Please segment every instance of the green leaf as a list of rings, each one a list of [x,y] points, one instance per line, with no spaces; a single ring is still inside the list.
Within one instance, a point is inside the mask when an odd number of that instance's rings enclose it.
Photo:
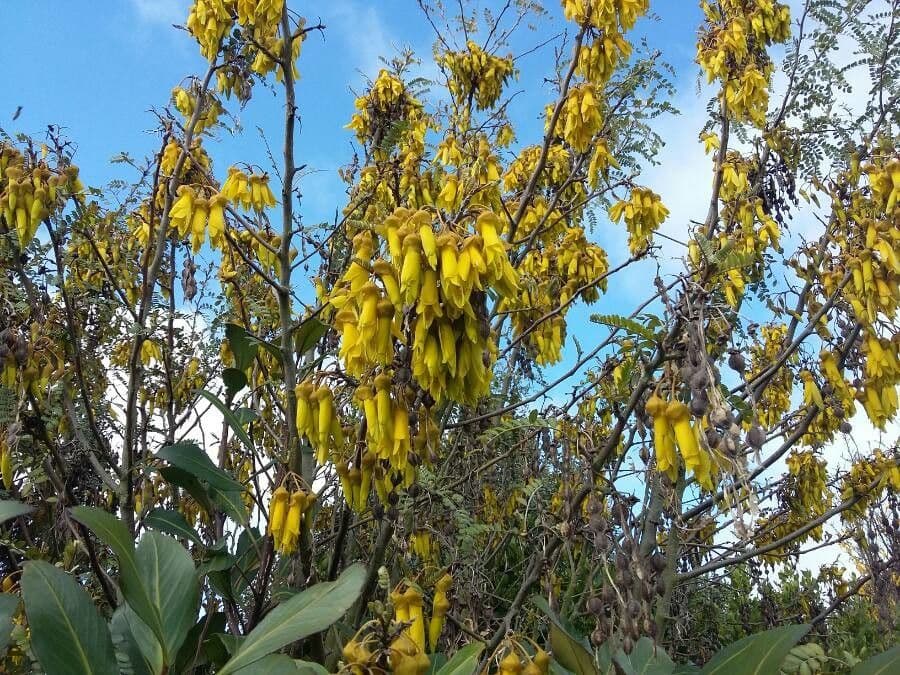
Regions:
[[[591,322],[610,326],[614,328],[624,330],[632,334],[637,335],[651,342],[657,342],[659,338],[655,332],[647,328],[640,323],[630,318],[618,315],[608,314],[606,315],[594,314],[589,317]]]
[[[237,369],[244,370],[251,365],[257,353],[257,346],[251,338],[250,334],[240,325],[233,323],[227,323],[225,329],[226,337],[229,343],[229,347],[234,356]]]
[[[301,355],[312,349],[327,330],[328,326],[316,318],[312,317],[302,322],[298,328],[294,331],[294,342],[296,353]]]
[[[545,599],[540,596],[532,596],[532,603],[546,615],[550,621],[550,644],[555,659],[563,666],[577,675],[595,675],[599,672],[594,661],[593,655],[585,643],[576,636],[570,627],[566,625],[552,610]]]
[[[108,629],[88,594],[66,573],[43,561],[25,562],[21,583],[26,615],[31,633],[31,646],[44,671],[49,675],[74,675],[80,673],[87,675],[115,675],[119,672],[112,640]]]
[[[197,531],[191,526],[187,522],[183,515],[177,511],[159,508],[154,508],[144,517],[144,525],[150,528],[160,531],[178,538],[186,539],[202,547],[203,543]]]
[[[18,596],[4,593],[0,595],[0,660],[5,653],[10,640],[13,624],[13,617],[19,605],[20,600]]]
[[[250,335],[249,339],[251,344],[261,347],[269,353],[275,359],[279,366],[283,365],[281,350],[276,345],[256,337]]]
[[[437,675],[469,675],[475,672],[481,654],[485,647],[484,643],[478,642],[473,642],[465,646],[459,650],[454,655],[437,673]]]
[[[627,674],[644,675],[672,675],[676,666],[662,647],[655,644],[653,640],[647,637],[641,637],[634,646],[630,654],[626,654],[621,650],[615,655],[614,660]]]
[[[194,476],[187,472],[172,466],[159,467],[159,472],[167,482],[183,489],[205,510],[207,514],[212,514],[214,510],[208,491]]]
[[[134,540],[123,522],[100,508],[81,506],[71,508],[72,517],[93,531],[97,537],[109,546],[118,558],[119,566],[119,586],[128,604],[159,640],[161,644],[166,644],[158,608],[152,602],[135,557]]]
[[[229,400],[233,399],[235,395],[248,385],[248,379],[246,373],[242,370],[235,368],[225,368],[222,373],[222,378],[227,390],[227,396]]]
[[[321,665],[311,662],[296,660],[295,659],[294,664],[299,675],[329,675],[329,671]]]
[[[28,514],[34,511],[34,507],[15,500],[0,500],[0,523]]]
[[[325,629],[341,617],[354,603],[362,590],[366,571],[364,565],[356,564],[346,569],[334,582],[319,583],[295,595],[275,608],[252,630],[232,657],[219,672],[219,675],[227,675],[247,666],[293,642]]]
[[[211,489],[210,491],[216,505],[227,515],[241,525],[246,525],[249,518],[246,507],[242,499],[243,490],[225,490]]]
[[[173,466],[189,473],[217,490],[242,490],[241,484],[229,476],[226,472],[214,465],[209,456],[196,443],[186,442],[164,447],[156,454],[157,458],[164,460]]]
[[[171,537],[150,531],[143,536],[136,550],[137,566],[147,586],[152,601],[159,614],[163,628],[163,643],[166,665],[173,663],[178,650],[195,620],[199,605],[199,583],[191,557],[187,550]]]
[[[298,675],[299,671],[296,664],[289,656],[282,654],[270,654],[255,662],[236,671],[236,675]]]
[[[757,633],[732,643],[717,652],[701,671],[702,675],[764,675],[777,672],[781,663],[790,650],[812,628],[808,624],[784,626]]]
[[[200,388],[196,393],[210,402],[218,409],[235,434],[247,448],[251,452],[255,450],[252,440],[244,429],[240,421],[225,403],[213,394],[206,390]]]
[[[218,612],[201,617],[189,631],[178,653],[172,670],[176,673],[189,672],[188,667],[203,665],[209,661],[205,648],[213,634],[225,632],[226,626],[226,615],[222,612]]]
[[[900,644],[888,650],[870,658],[854,667],[850,675],[888,675],[892,673],[900,672]]]
[[[130,672],[134,675],[159,675],[164,668],[162,649],[158,641],[151,631],[125,603],[116,609],[110,622],[110,629],[116,650],[120,668],[124,672]]]

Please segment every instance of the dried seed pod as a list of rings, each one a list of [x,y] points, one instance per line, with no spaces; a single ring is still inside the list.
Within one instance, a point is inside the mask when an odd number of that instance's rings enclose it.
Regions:
[[[603,612],[604,608],[604,604],[602,600],[598,597],[592,597],[587,600],[586,607],[587,611],[595,615],[599,615]]]
[[[736,350],[732,350],[728,360],[728,364],[731,369],[742,374],[746,371],[746,362],[742,354]]]
[[[698,391],[692,390],[692,395],[690,405],[691,413],[696,417],[701,417],[705,415],[709,407],[709,399],[706,390],[702,390]]]
[[[757,450],[761,449],[766,439],[766,434],[759,424],[753,424],[747,434],[747,443],[752,447]]]
[[[844,420],[845,421],[842,421],[839,428],[841,432],[845,434],[850,433],[851,429],[852,431],[852,426],[848,421]]]

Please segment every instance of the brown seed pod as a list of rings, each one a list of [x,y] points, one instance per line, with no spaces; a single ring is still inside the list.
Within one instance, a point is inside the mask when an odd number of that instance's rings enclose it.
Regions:
[[[766,434],[759,424],[753,424],[747,434],[747,443],[752,447],[758,450],[761,449],[766,439]]]
[[[731,369],[739,373],[744,373],[746,369],[746,362],[742,354],[736,350],[732,350],[728,360],[728,364]]]

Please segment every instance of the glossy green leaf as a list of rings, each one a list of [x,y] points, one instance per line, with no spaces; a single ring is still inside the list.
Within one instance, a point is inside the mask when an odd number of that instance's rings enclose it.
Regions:
[[[162,649],[159,642],[150,630],[127,605],[123,604],[116,609],[110,622],[110,629],[121,671],[130,672],[136,675],[159,675],[164,667]]]
[[[241,490],[241,484],[236,481],[223,470],[216,466],[207,454],[196,443],[186,442],[164,447],[155,456],[165,461],[171,465],[189,473],[216,490]]]
[[[226,615],[222,612],[217,612],[201,617],[189,631],[177,655],[173,669],[174,673],[191,672],[188,668],[204,665],[209,662],[206,647],[213,634],[225,632],[226,626]]]
[[[252,440],[244,429],[240,421],[226,404],[220,400],[217,396],[206,390],[200,388],[196,393],[211,403],[217,408],[238,438],[250,451],[254,451],[254,446]]]
[[[173,536],[177,538],[186,539],[199,546],[203,546],[203,542],[195,529],[189,525],[183,515],[179,512],[173,510],[158,508],[154,508],[145,516],[144,521],[145,526]]]
[[[246,373],[242,370],[235,368],[225,368],[222,373],[222,379],[226,387],[228,400],[233,399],[235,395],[248,385],[248,379]]]
[[[18,596],[9,594],[2,593],[0,596],[0,658],[5,654],[10,638],[13,625],[13,617],[18,607],[20,600]]]
[[[168,466],[159,468],[159,472],[167,482],[175,486],[183,489],[205,510],[207,514],[211,514],[214,509],[211,499],[207,490],[194,476],[187,472],[172,466]]]
[[[70,575],[43,561],[25,562],[21,585],[26,614],[31,633],[31,646],[46,675],[115,675],[119,672],[112,640],[107,626],[90,597]]]
[[[270,654],[255,662],[236,671],[235,675],[299,675],[300,671],[294,661],[289,656],[282,654]]]
[[[630,654],[626,654],[621,650],[615,655],[614,660],[627,675],[673,675],[676,665],[661,646],[656,645],[653,640],[647,637],[642,637],[635,644]]]
[[[244,327],[234,323],[227,323],[225,329],[226,337],[228,340],[230,350],[234,356],[237,369],[244,370],[251,365],[257,353],[257,346],[254,341]]]
[[[0,523],[28,514],[34,511],[34,507],[15,500],[0,500]]]
[[[473,642],[463,647],[455,653],[453,657],[437,671],[437,675],[469,675],[475,671],[481,655],[485,647],[484,643],[478,642]]]
[[[211,488],[210,492],[214,502],[220,510],[239,524],[244,525],[248,524],[249,516],[246,506],[242,498],[243,490],[220,490]]]
[[[199,583],[191,557],[187,550],[171,537],[150,531],[142,537],[136,551],[137,565],[162,622],[165,660],[168,665],[173,663],[178,650],[195,620],[199,605]]]
[[[549,606],[544,598],[540,596],[532,596],[532,603],[540,609],[550,620],[550,644],[554,657],[559,664],[577,675],[598,675],[599,671],[595,663],[593,655],[587,645],[577,637],[573,630],[562,621]]]
[[[301,355],[312,349],[327,330],[328,326],[315,317],[311,317],[302,322],[300,326],[294,331],[294,342],[296,353]]]
[[[900,644],[888,650],[870,658],[863,662],[856,665],[852,670],[850,675],[889,675],[900,672]]]
[[[809,624],[784,626],[757,633],[732,643],[717,652],[701,671],[702,675],[766,675],[777,672],[780,665],[788,653],[811,628]]]
[[[356,564],[347,569],[333,582],[319,583],[297,594],[274,609],[252,630],[232,657],[218,674],[226,675],[237,671],[297,640],[325,629],[341,617],[355,602],[362,589],[366,571],[364,565]]]
[[[110,547],[119,560],[119,585],[123,595],[131,608],[150,629],[160,642],[164,644],[165,640],[158,608],[152,602],[135,557],[134,541],[124,523],[105,511],[94,507],[79,506],[71,509],[72,517],[93,531],[97,537]]]

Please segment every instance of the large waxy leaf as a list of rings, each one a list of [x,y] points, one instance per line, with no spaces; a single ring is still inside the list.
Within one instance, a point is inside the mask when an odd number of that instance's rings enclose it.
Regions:
[[[177,511],[159,508],[154,508],[145,516],[144,521],[145,526],[178,538],[186,539],[199,546],[203,546],[203,542],[195,529],[189,525],[183,515]]]
[[[701,671],[702,675],[766,675],[777,672],[780,665],[788,653],[811,628],[808,624],[784,626],[757,633],[732,643],[717,652]]]
[[[647,637],[642,637],[634,646],[630,654],[626,655],[622,650],[613,658],[625,675],[670,675],[674,672],[676,665],[661,646],[656,645],[653,640]]]
[[[299,675],[302,673],[314,673],[320,671],[312,671],[308,668],[301,670],[292,658],[283,654],[271,654],[237,671],[235,671],[236,675]],[[322,672],[328,674],[323,668]]]
[[[220,611],[213,614],[201,617],[191,629],[181,647],[175,661],[173,672],[179,673],[187,671],[191,666],[203,665],[209,662],[209,658],[206,652],[206,645],[212,638],[213,634],[225,632],[226,626],[226,615]]]
[[[184,547],[170,537],[151,531],[143,536],[136,550],[137,565],[147,587],[152,602],[159,614],[163,629],[163,645],[166,664],[173,663],[178,650],[195,620],[199,604],[199,581],[190,555]]]
[[[437,675],[467,675],[475,672],[481,654],[485,646],[482,642],[474,642],[467,645],[456,652],[452,658],[437,671]]]
[[[4,593],[0,595],[0,659],[5,652],[9,642],[13,625],[13,617],[18,607],[20,600],[18,596]]]
[[[245,370],[252,364],[257,352],[258,346],[256,342],[244,327],[234,323],[227,323],[225,329],[226,337],[228,340],[230,350],[234,356],[236,368],[240,370]]]
[[[312,317],[305,320],[294,332],[294,344],[297,355],[301,355],[312,349],[327,330],[328,326],[315,317]]]
[[[551,609],[544,598],[540,596],[532,596],[532,603],[545,613],[550,621],[550,644],[554,657],[559,664],[577,675],[597,675],[599,671],[596,666],[593,655],[587,646]]]
[[[160,675],[164,667],[162,648],[159,642],[150,630],[127,605],[123,604],[116,609],[110,622],[110,629],[120,665],[120,670],[138,675]]]
[[[26,614],[31,634],[31,646],[46,675],[115,675],[119,672],[112,640],[108,628],[89,596],[70,575],[43,561],[25,562],[21,583]]]
[[[0,523],[28,514],[34,511],[34,507],[15,500],[0,500]]]
[[[201,389],[195,393],[207,400],[217,408],[238,438],[250,451],[254,451],[253,441],[244,429],[242,423],[229,407],[216,396],[207,390]]]
[[[344,571],[336,581],[317,584],[295,595],[272,610],[249,634],[231,658],[220,671],[219,675],[233,673],[254,663],[266,656],[297,640],[325,629],[340,618],[355,602],[362,589],[366,572],[363,565],[355,564]]]
[[[135,556],[134,541],[124,523],[102,509],[91,507],[79,506],[71,509],[73,518],[87,527],[112,549],[119,561],[119,585],[123,595],[131,608],[150,629],[161,643],[166,643],[158,608],[154,605],[146,587]]]
[[[192,474],[172,466],[167,466],[159,469],[160,473],[167,482],[183,489],[210,515],[213,511],[213,505],[209,494],[205,487]]]
[[[856,665],[851,672],[851,675],[891,675],[889,674],[900,672],[900,644],[882,653],[872,657],[863,662]]]
[[[156,454],[157,458],[165,460],[169,464],[189,473],[212,488],[221,491],[242,491],[242,485],[229,476],[226,472],[214,465],[209,456],[195,443],[187,442],[164,447]]]

